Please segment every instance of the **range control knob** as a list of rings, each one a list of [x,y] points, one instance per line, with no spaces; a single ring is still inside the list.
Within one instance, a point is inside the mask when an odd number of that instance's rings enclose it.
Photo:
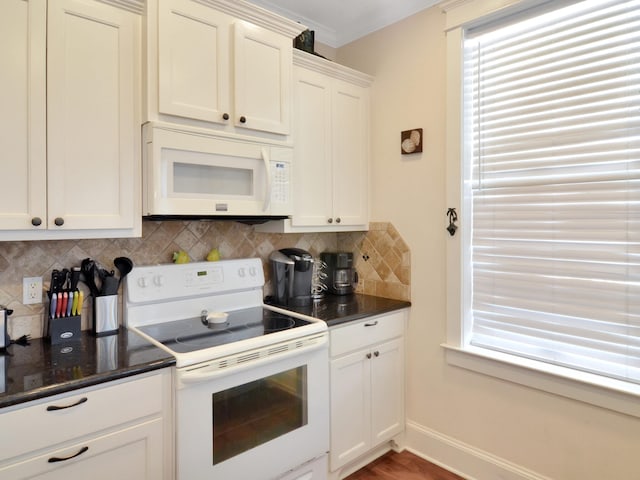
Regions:
[[[164,285],[164,279],[163,275],[158,274],[153,277],[153,281],[154,285],[160,287]]]
[[[147,286],[147,281],[146,277],[139,277],[137,281],[139,287],[142,288],[146,288]]]

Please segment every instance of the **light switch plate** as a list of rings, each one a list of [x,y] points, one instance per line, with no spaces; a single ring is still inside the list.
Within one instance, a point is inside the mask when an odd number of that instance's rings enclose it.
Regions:
[[[42,281],[42,277],[23,277],[23,304],[25,305],[42,303],[42,290],[43,286]]]

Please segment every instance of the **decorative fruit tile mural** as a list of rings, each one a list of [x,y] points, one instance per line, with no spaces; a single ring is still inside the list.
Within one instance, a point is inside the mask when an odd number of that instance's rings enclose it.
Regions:
[[[221,259],[252,257],[257,256],[263,260],[266,280],[265,295],[271,294],[270,274],[268,258],[272,251],[287,247],[303,248],[316,257],[323,251],[350,251],[354,253],[354,264],[360,276],[356,292],[410,301],[410,251],[394,226],[387,222],[371,222],[369,232],[281,234],[256,232],[253,226],[231,221],[143,221],[143,237],[130,239],[88,239],[84,240],[0,242],[0,303],[14,311],[9,320],[9,334],[13,339],[27,333],[34,338],[42,336],[44,309],[48,302],[43,292],[43,304],[22,305],[22,277],[43,277],[44,291],[48,290],[52,270],[79,266],[83,258],[91,257],[109,269],[113,269],[113,259],[120,256],[130,257],[136,265],[150,265],[171,263],[174,251],[185,250],[192,261],[204,261],[212,248],[218,248]],[[92,301],[85,302],[83,316],[83,329],[90,328]],[[86,295],[88,290],[81,284]]]

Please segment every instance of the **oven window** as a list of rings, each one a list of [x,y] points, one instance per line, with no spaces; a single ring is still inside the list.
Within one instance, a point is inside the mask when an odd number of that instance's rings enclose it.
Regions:
[[[307,424],[307,366],[301,366],[271,376],[225,390],[212,395],[213,411],[213,466],[230,458],[283,435]]]

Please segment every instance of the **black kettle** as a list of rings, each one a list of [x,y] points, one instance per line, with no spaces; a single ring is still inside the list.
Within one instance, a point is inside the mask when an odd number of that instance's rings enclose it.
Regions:
[[[272,276],[274,292],[274,300],[277,305],[286,306],[307,306],[312,304],[311,288],[312,284],[313,270],[314,259],[310,253],[302,249],[296,248],[286,248],[273,252],[269,257],[272,269]]]

